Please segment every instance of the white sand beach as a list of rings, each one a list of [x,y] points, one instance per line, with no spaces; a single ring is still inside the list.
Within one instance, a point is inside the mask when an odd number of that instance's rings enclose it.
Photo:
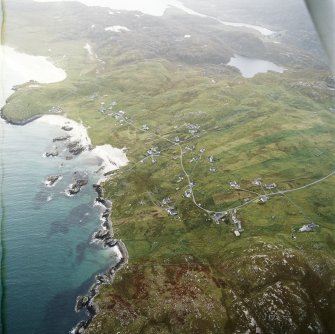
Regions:
[[[67,126],[73,129],[70,131],[66,131],[67,134],[71,136],[71,140],[74,141],[79,141],[84,148],[88,149],[91,144],[91,141],[89,137],[88,138],[87,130],[84,125],[81,124],[60,115],[44,115],[34,122],[45,123],[61,127],[63,126]]]
[[[67,76],[65,71],[57,67],[46,58],[47,57],[29,55],[24,53],[18,52],[14,49],[10,47],[2,45],[0,48],[0,61],[1,65],[0,75],[3,86],[2,90],[0,90],[0,108],[5,104],[5,100],[14,92],[11,88],[16,85],[19,85],[33,80],[39,83],[53,83],[63,81]]]
[[[116,256],[117,260],[120,261],[123,257],[123,256],[118,245],[115,246],[111,248],[111,249]]]
[[[66,126],[73,129],[66,131],[66,134],[70,135],[70,141],[79,141],[81,145],[86,149],[88,155],[89,154],[100,159],[101,160],[100,169],[101,169],[100,173],[103,174],[119,169],[119,168],[128,164],[128,159],[125,153],[125,149],[116,148],[108,144],[97,146],[92,150],[89,150],[91,146],[91,141],[88,135],[86,127],[84,125],[60,115],[44,115],[35,121],[35,122],[51,124],[60,127]],[[101,182],[105,180],[105,178],[102,178],[98,181]]]
[[[125,155],[124,149],[115,148],[108,144],[97,146],[92,150],[93,154],[98,157],[103,161],[102,165],[105,166],[103,170],[103,173],[108,173],[128,164],[128,160],[126,154]]]

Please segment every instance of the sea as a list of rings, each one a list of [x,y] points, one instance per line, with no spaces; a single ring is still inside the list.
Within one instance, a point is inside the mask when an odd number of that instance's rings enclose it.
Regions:
[[[0,119],[0,155],[1,181],[0,185],[1,241],[1,289],[0,293],[1,301],[0,307],[1,321],[0,334],[58,334],[67,333],[81,320],[87,317],[84,311],[77,314],[74,310],[77,295],[86,294],[96,275],[117,262],[117,254],[111,249],[104,249],[100,246],[91,242],[93,233],[99,228],[100,222],[101,208],[94,206],[96,194],[92,186],[98,179],[96,172],[98,164],[97,158],[89,154],[82,154],[66,161],[65,154],[57,157],[45,157],[45,152],[51,151],[55,145],[53,138],[66,135],[59,126],[35,121],[23,126],[11,125]],[[1,83],[4,94],[1,101],[3,105],[12,85],[22,83],[29,79],[38,79],[38,75],[28,74],[30,61],[40,62],[44,74],[49,73],[48,78],[40,78],[40,82],[51,82],[63,80],[65,76],[55,70],[54,66],[41,57],[27,60],[26,55],[9,49],[5,51],[21,64],[12,68],[22,71],[13,73],[8,65]],[[71,182],[74,172],[86,173],[90,182],[77,194],[70,197],[66,195],[65,191]],[[52,187],[47,187],[44,182],[49,175],[61,175],[62,179]]]

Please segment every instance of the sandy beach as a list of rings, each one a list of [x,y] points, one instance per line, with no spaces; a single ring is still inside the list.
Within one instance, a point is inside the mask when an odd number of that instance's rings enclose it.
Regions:
[[[102,175],[118,169],[128,164],[128,159],[125,153],[125,149],[116,148],[108,144],[97,146],[91,150],[91,141],[88,135],[86,127],[82,124],[75,121],[69,119],[64,116],[58,115],[45,115],[34,121],[42,124],[45,123],[50,124],[61,127],[66,126],[73,129],[69,131],[63,131],[70,136],[70,141],[78,141],[84,148],[87,153],[85,154],[89,154],[100,159],[101,163],[99,167],[102,178],[98,181],[102,183],[105,179]]]

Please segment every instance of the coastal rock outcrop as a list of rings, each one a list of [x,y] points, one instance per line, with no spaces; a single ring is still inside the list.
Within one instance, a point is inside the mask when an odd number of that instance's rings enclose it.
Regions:
[[[72,127],[68,125],[65,125],[60,128],[65,131],[69,131],[73,130],[73,127]]]
[[[102,284],[109,284],[113,281],[115,274],[121,267],[127,263],[128,259],[128,253],[126,247],[122,241],[120,240],[113,239],[112,235],[110,217],[112,203],[104,198],[103,189],[100,185],[93,184],[93,186],[98,195],[95,201],[96,203],[105,207],[104,211],[101,218],[103,222],[101,223],[102,228],[95,232],[92,239],[103,244],[104,247],[109,248],[117,247],[119,255],[117,263],[109,268],[106,272],[96,275],[95,281],[89,290],[87,295],[78,297],[76,302],[75,311],[78,312],[85,308],[89,317],[86,321],[81,321],[72,329],[71,334],[77,334],[84,333],[86,329],[96,315],[98,310],[94,303],[94,299],[99,292],[99,289]]]
[[[72,180],[73,180],[73,183],[69,185],[68,189],[66,191],[67,194],[71,196],[76,194],[80,192],[81,188],[86,185],[87,185],[88,181],[88,176],[87,174],[83,174],[78,172],[74,172]]]
[[[47,177],[45,181],[45,185],[49,187],[51,187],[55,185],[62,177],[61,175],[51,175]]]
[[[67,144],[67,148],[72,155],[78,155],[82,153],[85,149],[85,147],[81,145],[82,144],[78,141],[74,141]]]
[[[68,136],[63,136],[57,137],[53,139],[53,142],[61,141],[65,141],[69,139],[70,138],[69,134]]]
[[[56,150],[48,152],[45,153],[46,158],[47,157],[55,157],[59,155],[59,152]]]

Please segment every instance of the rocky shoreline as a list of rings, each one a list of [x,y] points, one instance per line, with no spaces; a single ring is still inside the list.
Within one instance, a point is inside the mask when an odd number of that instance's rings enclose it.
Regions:
[[[105,248],[117,248],[119,255],[119,261],[114,265],[109,268],[106,272],[96,275],[95,280],[85,296],[78,296],[76,302],[75,309],[76,313],[85,310],[88,318],[79,322],[69,333],[74,334],[79,334],[84,332],[98,312],[98,308],[93,299],[98,295],[101,284],[111,284],[117,271],[121,269],[128,261],[128,253],[125,244],[120,240],[113,239],[112,225],[110,217],[112,205],[110,201],[104,198],[103,187],[99,184],[94,184],[93,187],[97,194],[95,201],[95,205],[103,206],[104,210],[101,216],[101,227],[92,235],[92,242],[100,244]],[[64,143],[69,152],[74,156],[81,154],[84,150],[92,150],[93,148],[86,133],[76,140],[71,142],[72,135],[61,136],[53,138],[53,143]],[[73,183],[69,186],[65,192],[67,195],[72,196],[80,192],[81,188],[88,184],[87,176],[74,173],[73,178]],[[104,170],[106,165],[113,164],[112,170],[116,169],[127,163],[126,159],[118,162],[118,164],[112,163],[111,160],[106,158],[111,152],[105,152],[106,148],[102,147],[95,153],[102,159],[105,164],[100,167],[100,171]],[[23,126],[38,119],[42,119],[44,115],[36,115],[30,118],[22,120],[14,121],[4,116],[1,108],[0,116],[5,122],[12,125]],[[49,175],[44,182],[46,186],[53,187],[58,181],[62,179],[62,175]],[[49,157],[54,157],[60,155],[56,148],[55,151],[45,153],[44,156]],[[68,132],[75,128],[66,123],[61,129]],[[105,176],[109,175],[113,172],[109,171]],[[116,149],[107,147],[111,150]],[[69,159],[66,155],[65,159]]]
[[[27,124],[32,122],[38,119],[44,115],[40,114],[39,114],[26,119],[20,120],[14,120],[10,119],[3,114],[3,107],[0,111],[0,117],[7,123],[12,125],[21,126],[27,125]]]
[[[112,205],[110,201],[105,199],[102,186],[100,185],[93,185],[93,187],[97,193],[98,197],[96,198],[95,203],[104,207],[105,209],[102,214],[101,217],[102,222],[101,227],[98,231],[93,234],[92,241],[103,245],[104,248],[112,248],[117,247],[121,255],[121,257],[117,264],[111,267],[104,273],[96,275],[94,282],[85,296],[78,296],[76,301],[75,310],[76,312],[80,312],[81,310],[85,309],[89,319],[80,321],[70,332],[72,334],[82,334],[89,325],[98,312],[98,308],[94,302],[94,298],[98,295],[101,284],[111,284],[117,271],[123,267],[128,261],[128,253],[126,247],[122,241],[113,239],[112,234],[112,226],[110,217]]]

